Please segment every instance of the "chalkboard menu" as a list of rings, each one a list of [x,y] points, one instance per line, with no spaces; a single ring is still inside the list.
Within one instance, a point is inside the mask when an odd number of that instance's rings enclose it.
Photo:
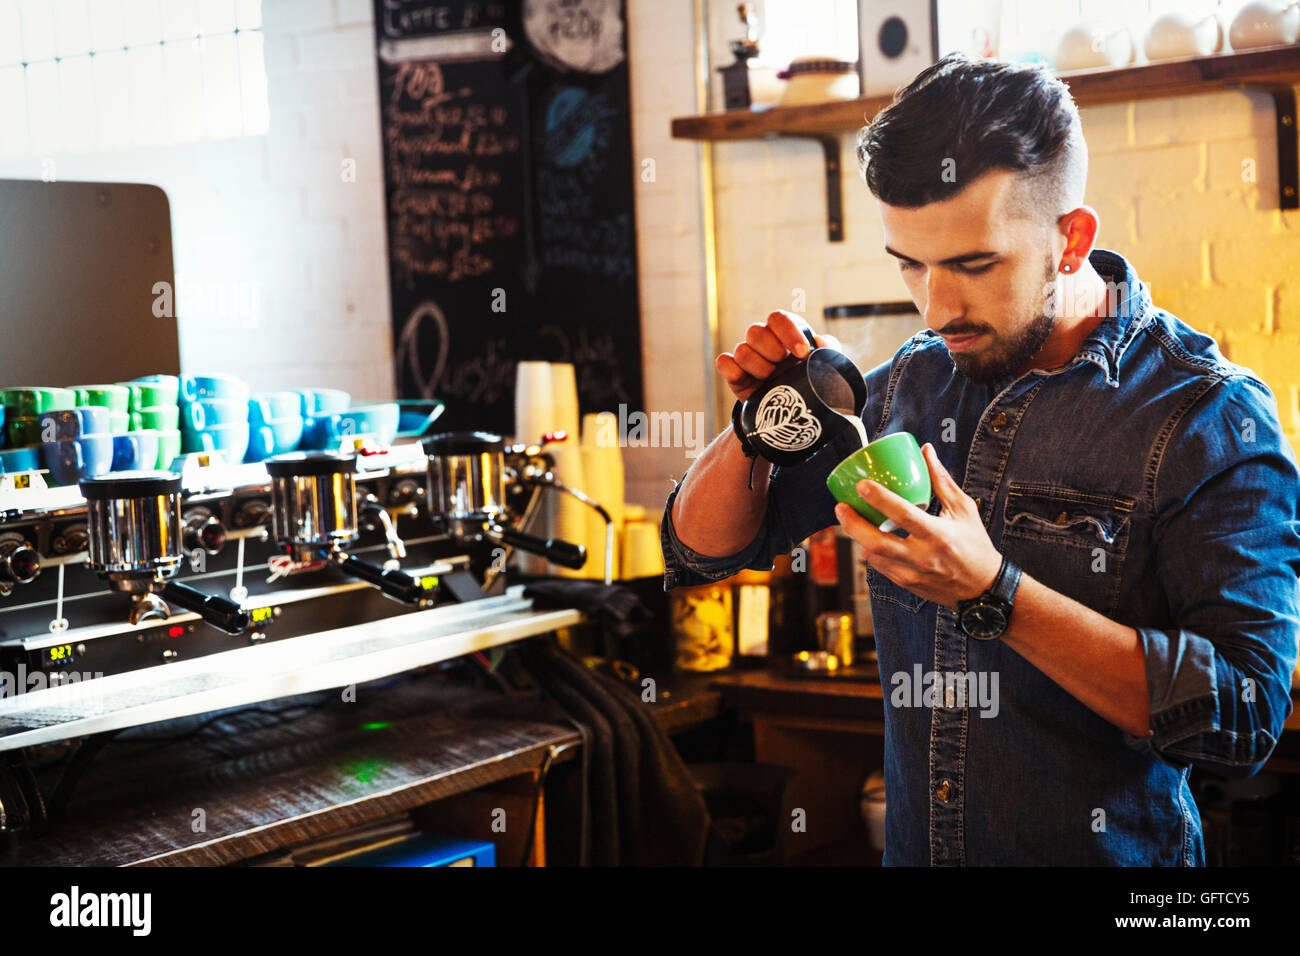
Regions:
[[[515,363],[533,360],[574,363],[582,412],[643,407],[634,210],[634,181],[624,9],[621,0],[464,0],[440,3],[376,0],[376,29],[396,373],[400,396],[443,399],[448,408],[440,422],[448,428],[478,428],[512,434]]]

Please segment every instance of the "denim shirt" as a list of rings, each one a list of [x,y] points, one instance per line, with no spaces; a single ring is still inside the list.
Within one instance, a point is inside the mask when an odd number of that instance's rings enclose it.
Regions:
[[[1151,731],[1137,738],[1101,718],[1002,642],[967,640],[951,610],[912,594],[869,566],[866,571],[884,694],[887,865],[1204,865],[1204,834],[1188,781],[1191,766],[1228,776],[1250,776],[1267,760],[1291,710],[1290,686],[1300,625],[1300,470],[1281,429],[1274,394],[1252,371],[1225,359],[1214,340],[1152,304],[1148,291],[1122,256],[1096,249],[1089,260],[1116,291],[1106,315],[1068,365],[986,385],[974,384],[957,371],[943,340],[929,329],[915,334],[885,363],[867,373],[866,429],[871,439],[904,429],[933,444],[945,468],[977,504],[993,545],[1037,581],[1138,632],[1146,663]],[[804,537],[836,523],[825,476],[853,447],[832,444],[800,466],[773,469],[765,520],[753,542],[733,557],[706,557],[682,545],[672,526],[673,489],[661,522],[666,589],[717,580],[746,568],[767,570]],[[997,677],[997,712],[968,696],[896,697],[896,687],[929,671]]]

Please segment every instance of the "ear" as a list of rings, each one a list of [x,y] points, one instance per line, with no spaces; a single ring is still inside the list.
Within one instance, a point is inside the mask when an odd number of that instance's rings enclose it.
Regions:
[[[1058,263],[1058,269],[1065,274],[1078,274],[1086,263],[1095,243],[1099,227],[1099,218],[1097,212],[1091,207],[1083,205],[1069,211],[1058,219],[1058,228],[1065,241],[1065,246]]]

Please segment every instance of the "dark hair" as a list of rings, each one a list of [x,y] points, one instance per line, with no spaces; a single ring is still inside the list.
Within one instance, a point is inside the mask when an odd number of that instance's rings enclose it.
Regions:
[[[982,174],[997,168],[1028,173],[1030,189],[1024,213],[1058,217],[1082,199],[1087,160],[1077,110],[1065,84],[1041,67],[1007,64],[953,53],[923,71],[858,134],[859,167],[873,195],[886,205],[917,207],[954,196]]]

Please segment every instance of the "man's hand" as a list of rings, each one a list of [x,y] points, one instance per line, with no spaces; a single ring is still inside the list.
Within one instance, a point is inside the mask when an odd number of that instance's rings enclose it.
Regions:
[[[896,584],[929,601],[955,609],[957,602],[978,596],[992,585],[1003,559],[990,540],[974,501],[960,488],[940,462],[932,445],[927,442],[922,449],[929,468],[932,486],[942,505],[939,515],[931,515],[874,481],[862,480],[857,487],[864,500],[909,533],[906,539],[879,530],[845,503],[836,504],[835,514],[843,528],[864,547],[867,563]]]
[[[715,367],[737,399],[743,401],[792,356],[797,359],[805,358],[812,351],[804,332],[805,324],[802,318],[793,313],[782,311],[771,312],[765,322],[750,324],[746,334],[746,340],[738,344],[732,352],[721,353],[715,360]],[[830,335],[820,335],[815,337],[819,345],[840,349],[838,341]]]

